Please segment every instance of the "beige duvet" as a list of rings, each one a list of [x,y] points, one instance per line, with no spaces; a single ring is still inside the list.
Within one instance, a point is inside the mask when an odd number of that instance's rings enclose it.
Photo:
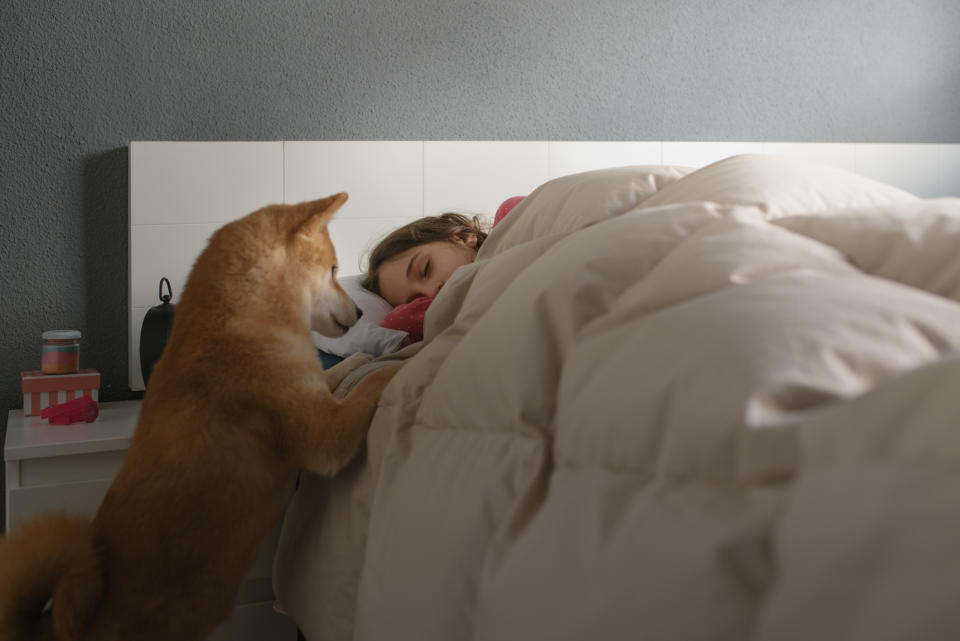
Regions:
[[[459,269],[429,310],[425,344],[406,349],[407,364],[384,394],[363,457],[332,482],[305,476],[286,517],[274,578],[278,600],[311,640],[476,641],[585,639],[944,640],[960,635],[960,199],[923,200],[891,187],[835,170],[768,156],[739,156],[698,171],[667,167],[633,167],[567,176],[541,186],[494,229],[474,264]],[[354,373],[343,385],[357,381],[375,362]]]

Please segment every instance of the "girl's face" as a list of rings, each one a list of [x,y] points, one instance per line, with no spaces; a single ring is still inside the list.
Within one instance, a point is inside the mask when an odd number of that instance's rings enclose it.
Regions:
[[[436,241],[413,247],[382,263],[379,269],[379,286],[382,297],[395,307],[421,297],[435,297],[443,285],[458,267],[471,263],[476,257],[476,236],[469,236],[468,240]]]

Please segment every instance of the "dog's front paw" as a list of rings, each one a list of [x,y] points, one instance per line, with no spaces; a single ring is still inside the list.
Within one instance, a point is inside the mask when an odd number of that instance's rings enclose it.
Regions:
[[[362,352],[358,352],[352,354],[343,360],[341,364],[346,365],[349,370],[352,370],[360,366],[373,360],[374,356],[370,354]]]
[[[329,389],[335,389],[346,376],[359,367],[373,360],[373,356],[366,353],[359,352],[350,355],[341,362],[324,371]]]

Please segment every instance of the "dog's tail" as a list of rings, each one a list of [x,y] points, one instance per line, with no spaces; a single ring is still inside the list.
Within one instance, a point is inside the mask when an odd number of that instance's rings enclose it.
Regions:
[[[0,641],[27,640],[48,638],[52,627],[54,638],[59,640],[76,639],[81,636],[102,597],[104,581],[101,557],[95,546],[88,518],[51,514],[30,521],[0,541]]]

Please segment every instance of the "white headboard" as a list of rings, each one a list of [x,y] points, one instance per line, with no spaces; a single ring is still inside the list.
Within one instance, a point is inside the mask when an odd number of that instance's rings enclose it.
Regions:
[[[377,240],[392,229],[421,216],[450,211],[491,215],[507,197],[529,194],[537,185],[559,176],[598,168],[625,165],[677,165],[700,167],[731,155],[743,153],[769,153],[799,156],[859,173],[900,187],[924,197],[960,195],[960,145],[910,144],[686,142],[408,141],[273,141],[269,142],[131,142],[130,147],[130,219],[129,382],[133,390],[143,390],[139,353],[140,328],[147,309],[158,304],[158,282],[165,275],[171,282],[176,303],[190,268],[214,229],[270,203],[295,203],[347,190],[351,197],[330,226],[343,276],[361,272],[361,260]]]

